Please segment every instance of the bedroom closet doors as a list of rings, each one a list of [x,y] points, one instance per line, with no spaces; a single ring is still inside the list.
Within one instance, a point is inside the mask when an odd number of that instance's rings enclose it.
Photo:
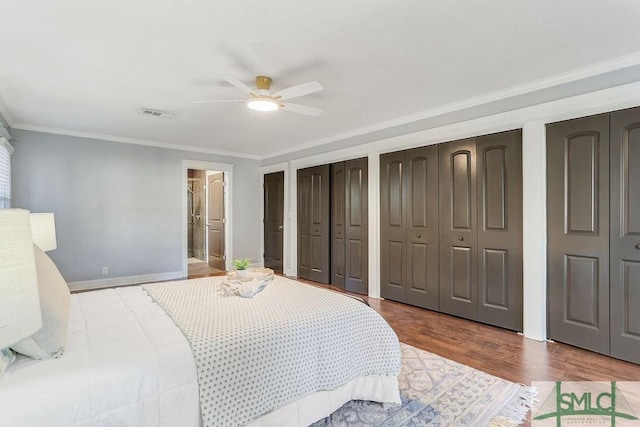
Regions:
[[[521,130],[506,132],[380,155],[381,203],[381,295],[386,298],[514,330],[522,330],[522,159]]]
[[[438,146],[430,146],[415,149],[383,154],[380,159],[381,208],[380,212],[381,230],[381,295],[385,298],[434,310],[438,310]]]
[[[297,175],[298,201],[297,216],[298,238],[298,277],[322,283],[329,283],[330,278],[330,165],[323,165],[304,169],[299,169]]]
[[[332,203],[331,252],[331,284],[351,292],[366,294],[368,290],[368,162],[367,158],[362,158],[331,164],[332,180],[331,199]]]
[[[368,159],[362,158],[331,164],[299,169],[297,175],[298,223],[298,276],[302,278],[328,284],[353,292],[367,294],[368,287]]]
[[[549,337],[554,339],[640,364],[640,167],[640,107],[551,124],[547,126],[549,305]]]
[[[521,130],[515,130],[452,142],[440,145],[439,157],[440,161],[440,311],[513,330],[522,330],[522,157]]]
[[[263,225],[264,229],[264,266],[272,269],[278,273],[283,273],[283,247],[284,213],[284,172],[282,171],[264,175],[263,195],[264,199]]]

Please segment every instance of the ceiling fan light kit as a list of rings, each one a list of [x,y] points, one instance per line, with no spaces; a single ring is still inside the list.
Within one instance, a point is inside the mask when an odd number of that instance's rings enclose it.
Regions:
[[[247,105],[251,110],[263,112],[274,111],[279,109],[279,103],[271,98],[265,97],[255,97],[257,98],[252,98],[247,101]]]
[[[286,100],[311,94],[319,91],[323,89],[322,85],[316,81],[312,81],[283,89],[271,94],[271,87],[272,79],[267,76],[256,76],[255,83],[256,90],[252,89],[240,80],[226,73],[221,73],[221,77],[250,97],[246,101],[247,107],[252,110],[262,112],[274,111],[281,109],[290,112],[312,116],[318,116],[322,111],[316,108],[290,103]],[[193,101],[193,103],[212,103],[227,102],[231,103],[242,102],[246,100],[211,100],[209,101]]]

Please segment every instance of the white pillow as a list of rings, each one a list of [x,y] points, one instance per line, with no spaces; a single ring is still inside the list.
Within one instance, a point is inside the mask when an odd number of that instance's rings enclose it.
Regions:
[[[43,327],[30,337],[23,340],[12,346],[13,350],[35,359],[42,359],[61,356],[66,344],[70,302],[70,291],[64,279],[51,259],[38,247],[34,244],[34,253],[38,283]]]

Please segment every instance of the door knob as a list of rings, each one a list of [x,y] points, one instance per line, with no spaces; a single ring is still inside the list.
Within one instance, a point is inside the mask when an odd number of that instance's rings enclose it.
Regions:
[[[341,235],[341,231],[338,231],[337,234],[340,235]]]
[[[284,228],[284,227],[282,225],[277,228],[282,229]]]
[[[416,236],[417,238],[421,238],[421,234],[419,233],[417,233]]]
[[[315,229],[315,233],[318,233],[319,229]]]
[[[458,239],[459,241],[463,241],[464,240],[463,236],[459,236]]]
[[[636,245],[635,248],[638,250],[640,250],[640,243]]]

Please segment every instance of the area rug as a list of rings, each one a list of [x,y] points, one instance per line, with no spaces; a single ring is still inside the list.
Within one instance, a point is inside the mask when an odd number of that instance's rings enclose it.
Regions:
[[[521,424],[530,410],[535,392],[532,388],[510,382],[436,355],[405,344],[401,344],[402,358],[402,370],[399,376],[399,383],[402,405],[383,405],[375,402],[363,401],[349,401],[330,416],[313,424],[314,427],[329,426],[515,426]]]

